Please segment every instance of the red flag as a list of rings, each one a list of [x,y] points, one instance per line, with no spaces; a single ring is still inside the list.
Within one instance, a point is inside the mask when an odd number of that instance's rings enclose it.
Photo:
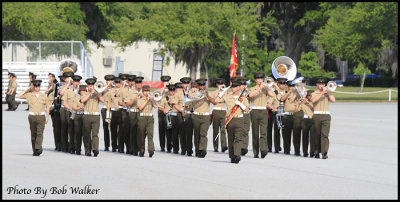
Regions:
[[[233,45],[231,55],[230,66],[229,70],[230,76],[230,78],[232,78],[236,76],[237,66],[238,65],[237,61],[237,57],[236,42],[236,36],[234,33],[233,38]]]

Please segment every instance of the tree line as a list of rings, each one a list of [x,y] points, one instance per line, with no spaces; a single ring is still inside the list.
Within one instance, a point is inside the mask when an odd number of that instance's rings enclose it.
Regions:
[[[242,70],[252,80],[255,72],[261,71],[270,76],[272,62],[277,56],[286,55],[293,59],[298,66],[298,70],[303,76],[310,77],[319,76],[336,77],[337,62],[341,60],[348,61],[350,73],[362,74],[364,83],[366,73],[385,74],[397,80],[398,2],[259,2],[241,3],[237,2],[175,3],[167,2],[146,3],[134,2],[41,2],[37,3],[15,2],[2,2],[2,40],[75,40],[85,42],[90,39],[100,46],[101,39],[110,40],[118,43],[121,49],[141,41],[160,41],[164,47],[157,52],[166,57],[166,62],[173,60],[184,63],[193,78],[199,66],[203,78],[229,78],[228,70],[232,45],[232,37],[235,32],[238,55],[238,71]],[[172,55],[171,59],[166,55]]]

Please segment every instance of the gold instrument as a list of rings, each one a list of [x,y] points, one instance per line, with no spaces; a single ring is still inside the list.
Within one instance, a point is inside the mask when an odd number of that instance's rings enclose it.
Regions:
[[[265,85],[269,87],[270,89],[274,84],[274,79],[270,77],[266,77],[265,80]]]
[[[334,81],[329,81],[327,84],[327,89],[330,91],[335,91],[337,87],[337,83]]]
[[[94,85],[95,90],[99,92],[103,92],[106,88],[107,86],[101,81],[97,81]]]
[[[110,108],[110,104],[109,102],[107,107],[105,121],[109,124],[111,124],[112,112],[111,114]]]
[[[156,92],[151,93],[152,99],[157,102],[159,102],[162,98],[162,93],[158,91],[154,91]]]
[[[75,61],[68,59],[64,60],[62,60],[59,64],[59,68],[62,76],[63,74],[63,73],[67,72],[71,72],[75,73],[77,71],[78,65]]]
[[[296,76],[297,72],[296,65],[292,59],[286,56],[280,56],[275,59],[272,64],[272,71],[273,75],[276,79],[281,78],[285,78],[288,80],[293,80]]]

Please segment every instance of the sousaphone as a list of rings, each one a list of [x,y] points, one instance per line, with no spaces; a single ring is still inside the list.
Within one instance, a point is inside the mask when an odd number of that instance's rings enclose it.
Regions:
[[[296,65],[292,59],[286,56],[279,56],[273,61],[272,66],[272,71],[273,75],[276,79],[280,78],[284,78],[288,80],[292,80],[296,77],[297,71]]]
[[[74,61],[70,59],[64,59],[66,60],[62,60],[59,64],[59,69],[61,73],[62,76],[64,72],[69,72],[67,71],[75,73],[76,72],[78,68],[78,64]]]

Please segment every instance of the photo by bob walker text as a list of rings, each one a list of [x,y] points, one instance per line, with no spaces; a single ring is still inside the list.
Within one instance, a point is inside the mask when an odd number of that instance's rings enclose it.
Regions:
[[[20,196],[27,195],[34,195],[42,197],[40,198],[45,198],[50,195],[71,195],[69,194],[76,195],[95,195],[99,194],[100,190],[99,188],[96,188],[91,185],[79,186],[71,186],[67,185],[59,186],[53,186],[45,187],[39,186],[31,188],[24,187],[20,185],[17,184],[17,185],[6,187],[6,194],[9,195],[16,195]]]

